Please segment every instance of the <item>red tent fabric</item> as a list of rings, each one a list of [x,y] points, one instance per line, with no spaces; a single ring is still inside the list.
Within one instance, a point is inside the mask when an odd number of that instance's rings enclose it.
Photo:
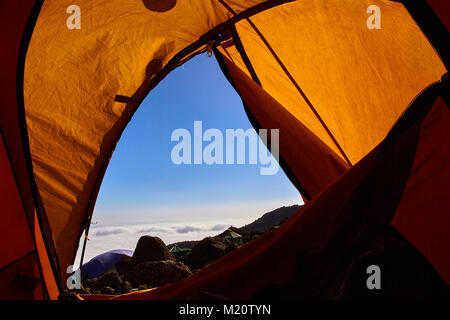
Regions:
[[[448,44],[449,1],[375,1],[389,14],[384,21],[399,28],[398,20],[404,23],[397,32],[410,35],[400,43],[392,32],[372,33],[373,39],[392,41],[380,50],[385,60],[376,56],[377,49],[365,34],[367,25],[345,29],[352,34],[342,47],[314,46],[315,34],[302,31],[307,43],[296,43],[299,21],[289,15],[321,21],[318,36],[340,46],[331,30],[326,30],[329,2],[298,2],[285,0],[247,1],[231,0],[187,2],[167,1],[103,1],[104,11],[92,6],[85,12],[91,20],[78,34],[59,22],[67,18],[66,6],[62,1],[6,0],[0,3],[0,23],[3,47],[0,53],[2,64],[0,107],[0,237],[0,299],[54,299],[66,297],[67,267],[73,262],[81,233],[87,231],[98,191],[109,160],[120,135],[143,99],[170,71],[197,54],[213,50],[222,70],[241,97],[254,128],[281,129],[280,165],[308,203],[279,228],[234,251],[184,280],[152,290],[119,296],[114,299],[257,298],[440,297],[448,293],[450,278],[449,206],[450,152],[448,74],[418,94],[404,113],[399,116],[411,94],[448,71],[450,56]],[[384,267],[384,296],[368,293],[359,281],[370,263]],[[346,7],[335,1],[332,6],[359,17],[359,3],[350,1]],[[381,105],[366,99],[364,108],[356,105],[369,88]],[[325,51],[329,58],[326,71],[315,59]],[[340,28],[343,15],[334,15],[333,26]],[[85,299],[114,298],[109,296],[87,295]],[[81,108],[83,102],[95,100],[90,108]],[[364,77],[373,73],[373,77],[365,88]],[[285,33],[284,37],[274,36],[277,27]],[[304,7],[309,5],[315,16],[308,16]],[[94,30],[98,21],[108,29]],[[380,75],[376,66],[385,70],[389,77]],[[409,55],[404,50],[411,47],[419,48]],[[383,118],[374,109],[390,115]],[[72,88],[80,93],[73,99]],[[337,88],[332,96],[327,88]],[[77,72],[82,64],[86,73]],[[362,61],[359,65],[349,55]],[[67,55],[67,42],[72,47]],[[86,158],[72,156],[82,153]]]

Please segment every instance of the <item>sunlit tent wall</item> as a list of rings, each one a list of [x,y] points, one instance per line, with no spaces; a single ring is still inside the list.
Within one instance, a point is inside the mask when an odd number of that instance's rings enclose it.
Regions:
[[[326,287],[322,268],[334,269],[333,261],[345,261],[338,267],[348,266],[353,258],[338,256],[363,232],[392,237],[390,226],[422,258],[417,264],[426,264],[435,278],[448,284],[450,280],[449,215],[450,147],[448,100],[444,93],[449,83],[441,80],[448,67],[448,32],[448,3],[438,1],[417,1],[415,5],[393,1],[365,0],[351,1],[325,0],[303,1],[164,0],[124,1],[6,0],[0,4],[2,37],[9,50],[2,50],[1,140],[0,147],[2,238],[2,249],[0,272],[0,296],[8,298],[57,298],[66,288],[67,268],[73,264],[81,235],[88,229],[100,184],[118,139],[145,96],[172,70],[196,54],[213,51],[225,75],[240,95],[249,118],[255,128],[280,129],[280,165],[308,203],[283,226],[232,253],[183,281],[154,290],[127,295],[118,298],[185,298],[205,291],[235,298],[250,298],[269,285],[287,283],[297,274],[319,273],[311,287]],[[367,8],[374,5],[381,9],[381,29],[369,29]],[[81,28],[68,28],[68,7],[75,4],[80,8]],[[298,271],[298,265],[310,266],[313,270]],[[365,243],[369,246],[379,238],[370,237]],[[308,259],[299,259],[299,252],[307,253]],[[266,265],[275,259],[281,263]]]

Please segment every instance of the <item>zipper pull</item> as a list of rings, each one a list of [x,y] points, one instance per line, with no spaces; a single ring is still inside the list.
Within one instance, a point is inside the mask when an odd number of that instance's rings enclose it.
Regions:
[[[212,50],[214,44],[214,40],[210,40],[212,41],[208,42],[206,48],[207,52],[207,56],[210,57],[211,57],[213,53]]]

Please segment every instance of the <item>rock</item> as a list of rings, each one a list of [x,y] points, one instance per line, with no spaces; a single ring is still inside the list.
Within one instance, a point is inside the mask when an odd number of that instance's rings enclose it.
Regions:
[[[182,252],[173,254],[176,259],[176,261],[180,262],[186,265],[190,264],[189,263],[189,257],[191,253],[190,251],[188,252]],[[191,270],[192,272],[192,269]]]
[[[145,290],[149,289],[147,285],[142,285],[142,284],[138,286],[138,290]]]
[[[110,287],[116,290],[118,289],[121,284],[122,286],[122,281],[120,277],[119,277],[117,273],[107,273],[95,279],[88,279],[84,280],[83,284],[84,286],[89,288],[94,291],[98,291],[98,290],[102,291],[104,287]]]
[[[131,263],[131,259],[130,261],[120,261],[116,263],[115,267],[119,275],[123,275],[125,273],[133,267],[133,264]]]
[[[103,287],[101,291],[102,291],[103,294],[113,295],[115,294],[115,290],[109,286],[104,286],[106,287]]]
[[[122,282],[118,287],[116,291],[118,293],[124,294],[127,293],[131,292],[132,288],[132,287],[129,281],[122,281]]]
[[[226,239],[214,237],[207,237],[198,243],[192,250],[189,256],[185,260],[188,266],[192,269],[199,269],[216,260],[236,248],[232,243],[229,243]]]
[[[160,238],[156,237],[146,236],[142,236],[139,240],[131,260],[132,264],[135,265],[143,262],[154,261],[159,261],[170,260],[175,261],[175,259],[164,243]]]
[[[79,294],[91,294],[91,293],[89,288],[82,285],[81,284],[80,289],[75,290],[76,293]]]
[[[190,251],[187,251],[183,252],[175,252],[171,254],[176,258],[176,261],[183,262],[184,262],[186,258],[190,255]]]
[[[93,292],[100,292],[103,294],[120,294],[129,293],[132,288],[131,284],[127,281],[123,281],[118,275],[117,273],[108,273],[94,279],[86,279],[83,283],[87,291]]]
[[[139,285],[146,285],[148,288],[161,286],[165,284],[175,282],[188,276],[192,273],[187,266],[182,263],[169,260],[163,261],[150,261],[138,264],[124,275],[124,279],[130,282],[133,287],[139,287]]]

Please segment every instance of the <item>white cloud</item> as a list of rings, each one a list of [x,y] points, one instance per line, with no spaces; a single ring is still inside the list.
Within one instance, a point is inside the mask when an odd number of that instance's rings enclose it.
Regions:
[[[189,240],[200,240],[208,236],[216,235],[227,229],[231,225],[239,227],[254,221],[265,213],[284,205],[290,205],[294,202],[281,201],[277,202],[250,204],[234,204],[196,207],[172,208],[160,208],[157,215],[151,213],[157,210],[143,209],[132,211],[124,217],[120,216],[117,211],[110,215],[104,212],[94,214],[93,221],[97,223],[91,225],[84,261],[85,263],[97,255],[109,250],[118,249],[127,249],[134,250],[139,238],[144,235],[158,236],[167,244]],[[79,261],[81,250],[78,250],[76,262]],[[82,237],[79,248],[81,249],[84,237]]]
[[[187,224],[167,222],[147,224],[137,223],[139,224],[130,224],[125,226],[103,225],[99,224],[91,226],[84,261],[85,262],[99,254],[109,250],[118,249],[129,249],[134,250],[139,238],[144,235],[148,235],[160,237],[166,244],[180,241],[191,240],[200,240],[208,236],[212,236],[222,232],[230,226],[241,226],[249,222],[248,219],[225,219],[202,222],[196,222]]]

